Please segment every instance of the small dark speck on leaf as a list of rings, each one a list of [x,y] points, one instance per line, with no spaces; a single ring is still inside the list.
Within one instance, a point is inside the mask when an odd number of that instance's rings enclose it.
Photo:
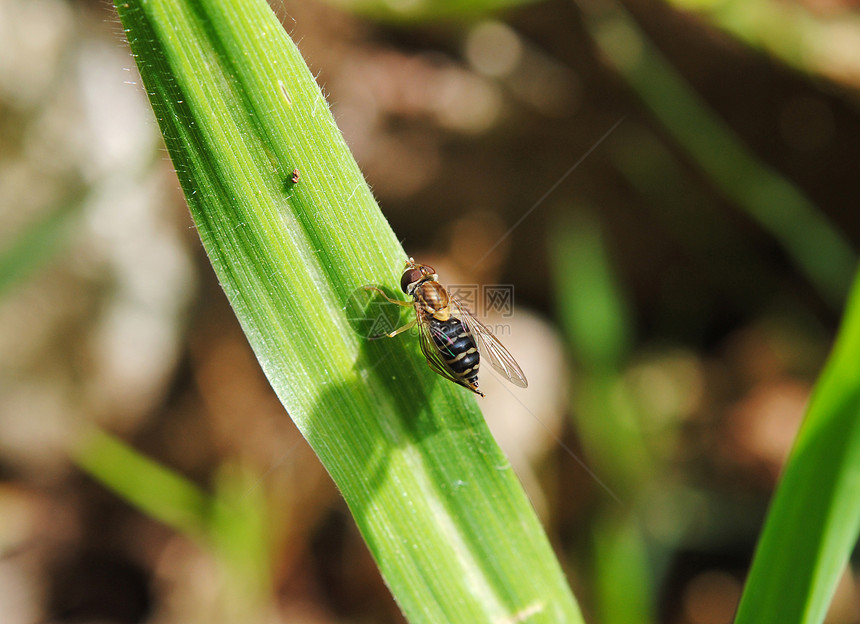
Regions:
[[[294,168],[291,175],[291,181],[293,184],[297,184],[299,182],[300,178],[300,171],[296,168]]]

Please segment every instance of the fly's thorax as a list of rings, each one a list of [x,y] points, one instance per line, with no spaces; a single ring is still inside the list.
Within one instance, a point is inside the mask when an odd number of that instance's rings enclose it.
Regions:
[[[426,314],[440,320],[447,320],[450,315],[449,306],[450,302],[449,295],[442,285],[434,281],[427,281],[422,283],[414,290],[413,295],[417,304],[421,306]]]

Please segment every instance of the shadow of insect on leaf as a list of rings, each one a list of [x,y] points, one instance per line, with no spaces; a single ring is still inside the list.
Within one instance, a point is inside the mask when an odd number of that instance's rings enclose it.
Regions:
[[[380,294],[364,287],[359,287],[352,292],[346,302],[345,311],[350,325],[357,335],[366,340],[381,337],[397,328],[401,323],[401,319],[405,311],[412,312],[386,300]],[[385,294],[393,299],[398,299],[397,295],[392,294],[388,289],[380,288]]]
[[[424,360],[417,342],[417,330],[394,340],[373,340],[384,336],[415,317],[411,307],[399,306],[388,301],[378,292],[369,290],[362,286],[354,290],[348,298],[345,307],[346,315],[352,329],[361,339],[362,349],[354,367],[366,377],[372,377],[379,381],[396,403],[418,406],[423,405],[429,400],[428,391],[433,385],[427,383]],[[398,298],[389,289],[379,288],[392,299]]]

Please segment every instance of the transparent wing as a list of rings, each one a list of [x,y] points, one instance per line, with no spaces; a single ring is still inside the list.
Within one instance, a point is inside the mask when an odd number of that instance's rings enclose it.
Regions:
[[[491,366],[508,380],[516,386],[524,388],[528,387],[528,382],[522,370],[513,357],[487,327],[472,315],[470,311],[457,299],[453,297],[451,299],[458,311],[458,316],[467,327],[475,339],[481,357],[491,364]]]
[[[457,376],[445,361],[441,357],[432,336],[429,323],[422,316],[418,321],[420,347],[431,369],[440,375],[453,382],[477,393],[482,394],[470,385],[463,379]]]

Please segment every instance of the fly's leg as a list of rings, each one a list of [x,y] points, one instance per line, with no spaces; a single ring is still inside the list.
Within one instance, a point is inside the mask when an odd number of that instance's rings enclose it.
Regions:
[[[413,307],[413,303],[399,300],[392,299],[386,295],[386,293],[377,287],[368,285],[363,287],[366,291],[374,291],[378,293],[387,301],[393,304],[406,307]],[[369,337],[369,340],[374,340],[387,337],[391,338],[411,329],[416,325],[418,319],[413,319],[412,321],[401,327],[389,333],[376,336]]]
[[[399,334],[409,330],[413,328],[417,324],[417,319],[413,319],[413,320],[401,327],[387,334],[376,336],[369,337],[369,340],[374,340],[387,337],[390,338],[397,336]]]
[[[386,300],[391,303],[396,304],[402,306],[406,306],[410,307],[413,306],[413,303],[399,300],[392,299],[386,295],[386,293],[378,287],[368,285],[363,287],[363,289],[369,291],[374,291],[378,293]]]

